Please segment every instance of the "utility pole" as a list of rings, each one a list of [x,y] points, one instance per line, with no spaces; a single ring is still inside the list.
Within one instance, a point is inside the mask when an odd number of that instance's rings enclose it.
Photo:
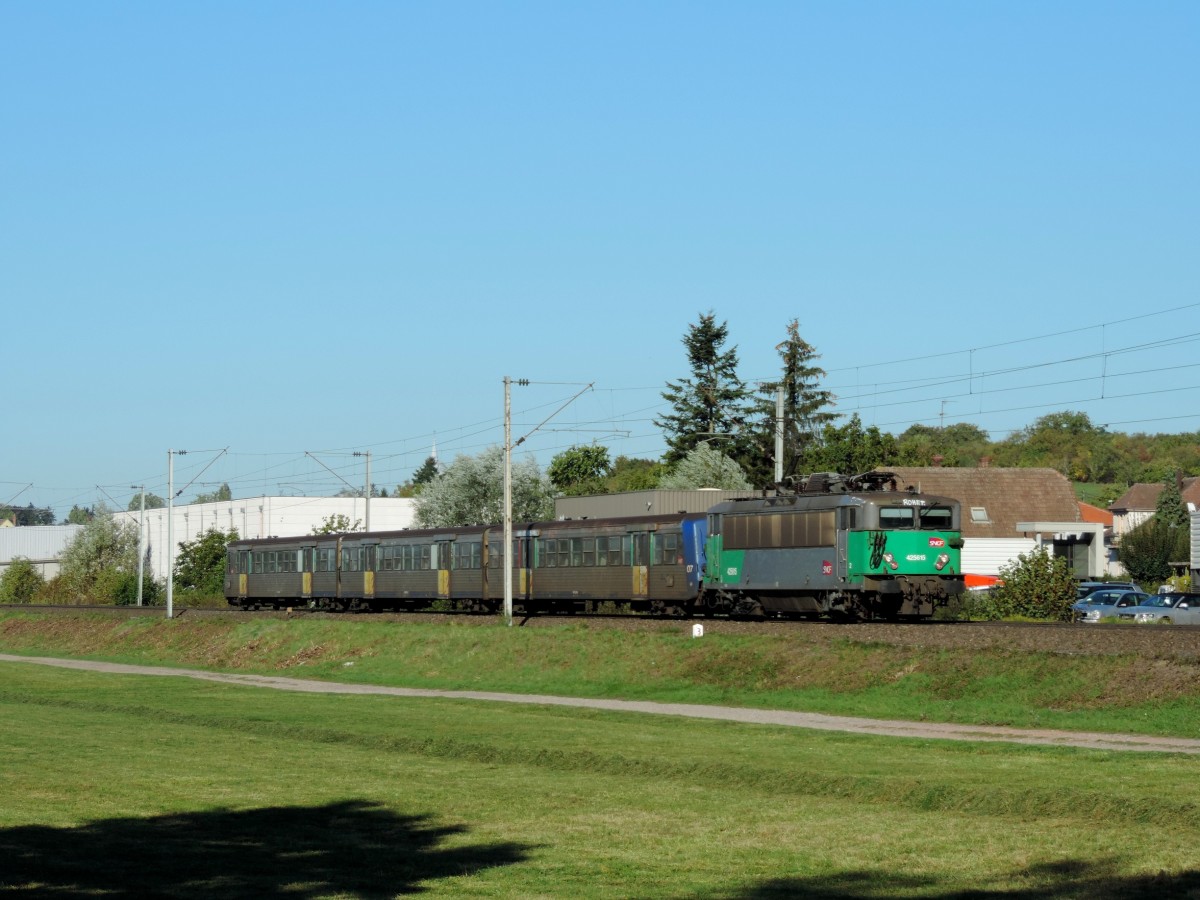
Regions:
[[[173,580],[174,548],[174,533],[173,510],[175,495],[173,473],[174,469],[173,462],[175,454],[184,454],[188,451],[175,451],[169,448],[168,453],[168,527],[167,550],[167,587],[166,600],[167,610],[166,615],[167,619],[173,618]]]
[[[775,444],[775,469],[774,480],[777,485],[783,481],[784,427],[784,389],[781,385],[777,390],[776,399]]]
[[[506,624],[512,626],[512,483],[511,460],[513,447],[518,446],[586,391],[591,389],[594,383],[589,383],[522,437],[513,442],[511,430],[511,385],[527,386],[531,383],[529,379],[512,379],[505,375],[504,380],[504,547],[504,612]]]
[[[372,490],[371,475],[371,451],[353,452],[354,457],[365,456],[366,461],[365,482],[365,530],[368,534],[371,530],[370,508]]]
[[[140,501],[138,525],[139,534],[138,541],[137,597],[136,604],[139,607],[143,606],[143,577],[145,552],[144,547],[144,528],[143,524],[145,507],[145,484],[138,487],[140,494]]]
[[[511,379],[506,375],[503,380],[504,386],[504,459],[503,486],[503,546],[504,612],[505,624],[511,628],[513,615],[512,578],[513,574],[512,489],[511,457],[512,453],[511,424]]]

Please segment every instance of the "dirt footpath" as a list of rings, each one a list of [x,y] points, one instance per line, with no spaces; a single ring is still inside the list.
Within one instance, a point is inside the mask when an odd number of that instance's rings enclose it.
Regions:
[[[1002,742],[1097,749],[1200,754],[1200,740],[1192,739],[1034,729],[870,719],[795,712],[704,705],[578,698],[472,691],[430,690],[329,682],[294,678],[226,673],[42,657],[28,657],[0,654],[0,662],[41,665],[106,673],[166,677],[183,677],[236,685],[302,692],[437,698],[574,707],[730,721],[810,729],[924,739]]]

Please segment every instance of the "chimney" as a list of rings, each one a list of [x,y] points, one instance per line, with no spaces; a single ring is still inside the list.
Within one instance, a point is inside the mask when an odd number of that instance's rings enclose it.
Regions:
[[[992,460],[992,456],[982,456],[979,461],[979,468],[989,468],[991,464]]]
[[[939,454],[933,456],[931,460],[933,467],[941,467],[945,457]]]

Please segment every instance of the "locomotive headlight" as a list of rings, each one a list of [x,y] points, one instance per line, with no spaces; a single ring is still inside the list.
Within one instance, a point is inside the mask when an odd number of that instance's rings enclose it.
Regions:
[[[937,558],[935,562],[935,569],[939,571],[942,570],[949,561],[949,555],[946,553],[942,553]]]

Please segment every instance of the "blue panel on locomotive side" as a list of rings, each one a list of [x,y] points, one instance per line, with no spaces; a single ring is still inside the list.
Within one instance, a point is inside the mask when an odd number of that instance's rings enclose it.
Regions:
[[[684,557],[687,568],[687,579],[689,588],[694,592],[699,591],[705,567],[705,546],[707,538],[707,517],[683,518],[682,526]]]

